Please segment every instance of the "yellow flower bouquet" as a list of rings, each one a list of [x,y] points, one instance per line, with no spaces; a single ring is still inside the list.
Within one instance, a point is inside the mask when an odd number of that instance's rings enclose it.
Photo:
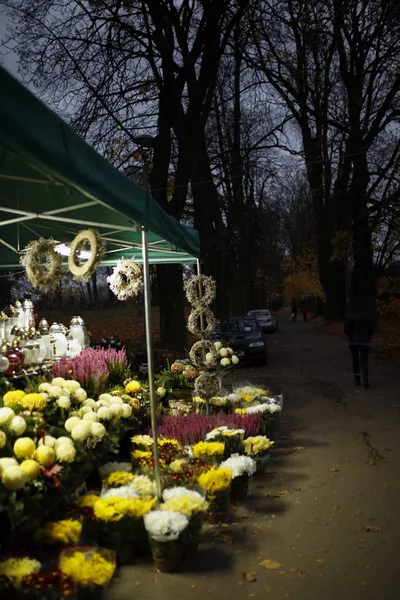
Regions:
[[[264,470],[266,462],[268,461],[269,455],[269,450],[275,443],[265,436],[252,436],[247,438],[243,441],[243,445],[246,455],[251,457],[256,461],[257,469],[259,474]]]
[[[192,447],[193,456],[202,458],[207,461],[216,462],[220,462],[224,456],[225,444],[219,441],[203,441],[199,442]]]
[[[135,476],[131,473],[123,471],[114,471],[108,475],[102,480],[102,484],[104,488],[116,488],[128,485],[134,480]]]
[[[53,522],[48,522],[36,532],[35,537],[37,541],[51,545],[64,544],[62,545],[72,544],[76,545],[79,541],[82,530],[82,524],[79,520],[73,519],[67,519]]]
[[[201,474],[198,478],[198,482],[201,487],[205,489],[206,493],[206,498],[209,503],[208,519],[212,522],[219,522],[225,520],[229,511],[230,495],[230,489],[232,477],[232,473],[230,469],[226,468],[219,468],[215,467]]]
[[[76,599],[83,600],[87,598],[102,598],[104,587],[108,585],[114,574],[116,566],[116,560],[115,553],[110,550],[101,548],[81,547],[72,547],[63,551],[60,558],[59,565],[61,572],[70,577],[77,587]]]

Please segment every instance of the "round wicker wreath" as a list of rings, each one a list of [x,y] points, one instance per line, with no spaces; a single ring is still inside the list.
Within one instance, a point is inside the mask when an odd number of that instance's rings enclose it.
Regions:
[[[216,321],[214,314],[211,310],[203,306],[199,306],[191,311],[188,320],[188,330],[195,335],[202,337],[208,338],[212,333],[215,327]],[[201,325],[203,320],[203,326]]]
[[[21,259],[21,263],[24,267],[28,278],[32,285],[37,288],[42,290],[47,289],[54,288],[61,279],[62,261],[62,256],[54,251],[56,243],[53,238],[41,238],[30,243],[26,246],[24,255]]]
[[[186,294],[188,300],[192,306],[198,307],[202,306],[206,307],[213,302],[216,296],[216,285],[215,281],[212,277],[204,275],[197,275],[192,277],[186,282],[184,287]],[[199,288],[202,290],[201,297]]]
[[[70,254],[68,258],[68,267],[75,280],[86,281],[91,277],[105,254],[105,244],[97,231],[89,229],[79,232],[72,242]],[[89,252],[91,253],[91,257],[81,265],[78,263],[78,256],[83,246],[89,246]]]
[[[210,373],[202,373],[196,380],[194,386],[194,395],[203,398],[208,398],[218,394],[220,388],[220,384],[219,380],[217,376]]]
[[[124,301],[131,297],[139,295],[143,282],[142,271],[141,266],[134,262],[134,259],[127,260],[121,261],[113,268],[113,274],[107,278],[111,291],[116,295],[119,300]]]
[[[203,368],[207,363],[207,366],[213,366],[217,363],[218,357],[218,353],[214,345],[211,341],[207,340],[200,340],[193,345],[189,353],[189,356],[192,363],[199,368]],[[205,364],[205,354],[212,353],[213,359]]]

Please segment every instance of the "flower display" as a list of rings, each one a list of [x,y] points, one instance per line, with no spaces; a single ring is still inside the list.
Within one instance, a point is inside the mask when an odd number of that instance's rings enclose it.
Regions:
[[[25,471],[19,466],[11,466],[3,471],[2,476],[2,482],[5,487],[10,490],[17,490],[21,489],[25,486],[27,479],[27,475]]]
[[[151,496],[156,493],[156,489],[155,482],[151,480],[148,476],[142,475],[137,475],[134,479],[130,486],[133,491],[140,496]]]
[[[194,498],[198,500],[204,499],[202,495],[198,492],[187,488],[182,486],[177,486],[168,488],[163,491],[162,496],[164,502],[182,496],[189,496]]]
[[[102,480],[103,486],[108,487],[120,487],[125,486],[132,482],[136,477],[131,473],[122,471],[116,471],[111,473]]]
[[[116,488],[111,488],[107,490],[103,490],[101,494],[101,499],[118,498],[129,499],[138,497],[138,494],[136,493],[131,485],[126,485],[128,486],[124,486]]]
[[[200,456],[222,456],[224,452],[225,447],[224,443],[218,442],[199,442],[192,447],[193,454],[195,457]]]
[[[177,540],[181,534],[188,526],[189,522],[186,516],[178,512],[172,511],[166,511],[156,510],[144,515],[144,521],[145,527],[150,536],[155,540],[162,543]]]
[[[46,523],[43,527],[38,530],[35,537],[40,541],[49,544],[76,544],[79,540],[82,530],[82,525],[80,521],[72,519],[67,519],[58,521]]]
[[[65,443],[57,446],[55,451],[57,460],[60,462],[73,463],[76,457],[76,452],[75,447],[71,444]]]
[[[160,510],[165,511],[169,511],[178,512],[185,515],[185,516],[190,517],[193,513],[204,512],[208,510],[209,505],[207,501],[199,495],[199,498],[189,495],[183,495],[181,496],[177,496],[165,501],[160,507]]]
[[[46,400],[41,394],[37,393],[31,393],[27,394],[21,399],[20,404],[24,409],[32,411],[43,411],[47,404]]]
[[[101,521],[110,522],[120,521],[122,518],[127,517],[139,518],[148,513],[152,508],[156,502],[156,498],[144,499],[134,497],[128,498],[111,497],[107,498],[101,498],[94,504],[93,509],[95,517]]]
[[[78,550],[68,553],[63,553],[60,560],[59,567],[62,572],[72,578],[78,585],[83,587],[104,586],[110,581],[114,573],[116,565],[114,560],[110,559],[113,554],[96,551],[90,551],[86,552]]]
[[[75,503],[78,507],[83,508],[93,508],[95,503],[99,500],[99,496],[96,494],[90,493],[84,495],[77,499]]]
[[[205,489],[209,495],[213,495],[217,492],[224,491],[230,486],[232,478],[232,473],[230,469],[226,468],[217,468],[215,467],[201,474],[198,478],[199,485]]]
[[[0,562],[0,574],[6,577],[12,581],[16,587],[19,587],[23,578],[34,573],[38,573],[41,567],[41,563],[34,559],[24,557],[22,558],[10,558],[7,560]]]
[[[255,456],[260,455],[266,452],[275,443],[264,436],[255,436],[253,437],[249,437],[242,442],[246,453],[249,456]]]
[[[261,388],[249,385],[248,385],[238,387],[233,390],[235,394],[239,395],[242,400],[246,402],[254,402],[258,398],[263,398],[268,396],[268,390]]]
[[[154,441],[152,437],[148,435],[136,435],[131,438],[131,442],[135,445],[138,446],[144,446],[145,448],[152,447],[154,443]]]
[[[238,455],[233,455],[222,463],[221,464],[221,468],[227,468],[231,470],[232,476],[232,480],[245,474],[249,475],[253,475],[256,470],[256,463],[253,459],[248,456]]]
[[[27,437],[23,437],[16,440],[14,444],[13,450],[15,455],[20,459],[33,458],[36,451],[36,447],[35,443],[31,438]]]
[[[57,598],[57,600],[66,600],[73,596],[73,583],[71,578],[59,570],[43,573],[33,573],[24,577],[21,582],[20,588],[22,596],[33,600],[43,600],[43,598]]]

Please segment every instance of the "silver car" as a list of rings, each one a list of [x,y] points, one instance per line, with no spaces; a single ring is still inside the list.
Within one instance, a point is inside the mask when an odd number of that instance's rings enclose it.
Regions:
[[[259,310],[252,310],[248,312],[248,316],[254,317],[257,321],[262,331],[266,332],[275,333],[278,331],[278,322],[276,318],[271,314],[270,310],[266,309],[261,309]]]

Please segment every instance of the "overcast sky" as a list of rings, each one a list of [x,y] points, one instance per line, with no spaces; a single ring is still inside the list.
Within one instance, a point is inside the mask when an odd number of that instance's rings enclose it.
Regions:
[[[17,57],[14,52],[10,52],[3,48],[0,48],[0,64],[5,68],[11,73],[20,79],[17,69]],[[0,41],[3,42],[6,33],[7,27],[7,21],[8,21],[4,7],[0,7]]]

